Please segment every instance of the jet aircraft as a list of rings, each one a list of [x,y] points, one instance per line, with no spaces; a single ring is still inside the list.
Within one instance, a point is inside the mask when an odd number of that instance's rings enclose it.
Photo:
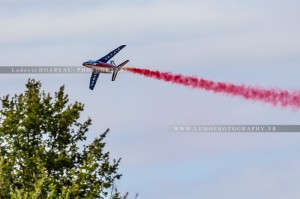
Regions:
[[[107,63],[110,59],[116,55],[119,51],[123,49],[126,45],[122,45],[120,46],[103,57],[95,61],[94,60],[90,60],[83,63],[83,66],[90,68],[93,70],[90,80],[90,84],[89,87],[92,91],[93,90],[95,86],[100,73],[112,73],[112,81],[115,81],[117,75],[120,70],[123,66],[129,62],[129,60],[124,61],[124,62],[117,66],[114,62],[115,61],[110,61],[110,63]]]

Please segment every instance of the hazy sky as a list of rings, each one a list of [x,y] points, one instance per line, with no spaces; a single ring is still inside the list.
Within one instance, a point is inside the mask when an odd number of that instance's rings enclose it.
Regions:
[[[29,1],[0,0],[0,54],[1,66],[14,65],[62,65],[79,66],[86,60],[98,58],[122,44],[128,45],[114,59],[116,63],[120,63],[126,59],[130,59],[130,66],[168,71],[201,77],[208,79],[270,88],[274,87],[293,90],[300,89],[300,24],[299,1],[257,0],[248,1],[228,0],[197,0],[123,1],[75,0]],[[115,158],[122,157],[120,168],[123,177],[118,186],[121,191],[130,193],[132,199],[137,191],[142,199],[177,199],[188,198],[233,199],[298,198],[300,194],[299,185],[300,170],[299,145],[300,133],[177,133],[168,131],[169,125],[248,124],[299,124],[300,112],[271,105],[179,86],[123,72],[117,76],[117,82],[110,82],[111,76],[101,74],[94,91],[88,89],[90,74],[63,74],[53,75],[39,74],[15,75],[1,74],[1,95],[19,93],[25,90],[25,84],[28,78],[35,78],[42,81],[44,90],[54,93],[64,84],[71,100],[85,103],[85,110],[82,116],[82,121],[90,116],[94,121],[89,136],[89,142],[107,128],[111,129],[107,142],[107,148]]]

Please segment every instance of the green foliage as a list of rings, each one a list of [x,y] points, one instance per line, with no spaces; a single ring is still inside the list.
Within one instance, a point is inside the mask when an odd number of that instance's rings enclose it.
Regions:
[[[0,198],[7,199],[33,199],[66,199],[87,198],[91,199],[98,198],[126,198],[127,194],[123,197],[116,189],[111,196],[110,191],[113,187],[113,183],[122,176],[116,172],[121,159],[110,161],[109,153],[104,151],[105,144],[104,139],[108,132],[108,130],[90,144],[79,149],[78,145],[86,140],[86,135],[92,122],[90,118],[83,122],[79,122],[80,113],[84,110],[84,105],[78,102],[70,105],[68,97],[64,92],[64,85],[53,97],[41,90],[41,82],[29,79],[24,93],[11,97],[8,95],[1,98],[2,108],[0,111]]]

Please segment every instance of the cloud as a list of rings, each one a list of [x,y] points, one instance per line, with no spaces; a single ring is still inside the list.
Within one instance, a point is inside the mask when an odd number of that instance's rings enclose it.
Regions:
[[[43,1],[32,0],[24,2],[5,0],[0,3],[0,23],[1,63],[14,65],[19,64],[30,65],[43,64],[80,65],[84,60],[97,58],[123,43],[129,45],[116,58],[116,64],[128,58],[132,61],[129,65],[193,75],[210,79],[270,87],[274,86],[298,89],[299,81],[299,21],[299,1],[269,1],[209,0],[121,1]],[[2,88],[1,95],[21,92],[28,77],[34,77],[41,80],[46,91],[56,91],[61,84],[66,84],[66,91],[73,101],[77,100],[86,104],[83,118],[91,117],[94,122],[88,137],[89,141],[110,126],[111,130],[107,140],[107,146],[113,157],[122,157],[121,169],[124,176],[122,180],[125,191],[140,192],[141,198],[238,198],[268,196],[293,198],[298,193],[295,180],[299,178],[299,163],[295,155],[294,160],[283,158],[292,152],[284,149],[299,146],[298,134],[179,134],[166,131],[169,125],[188,124],[298,124],[299,112],[292,111],[230,97],[172,85],[124,73],[114,82],[110,82],[110,76],[101,75],[93,92],[88,90],[89,75],[1,75]],[[246,155],[259,156],[268,159],[270,152],[283,149],[284,153],[274,162],[265,162],[260,158],[247,161]],[[234,170],[227,161],[229,159],[237,165]],[[192,177],[192,172],[197,173],[196,177]],[[198,172],[197,167],[203,170]]]
[[[144,174],[136,178],[140,180],[134,188],[129,188],[132,190],[139,190],[142,198],[186,198],[195,199],[200,197],[209,198],[250,198],[279,198],[287,197],[290,198],[296,198],[299,193],[296,182],[300,175],[299,164],[299,160],[295,159],[296,153],[291,151],[290,155],[286,155],[286,152],[280,152],[276,150],[272,150],[266,153],[261,153],[257,152],[237,155],[239,153],[228,154],[218,158],[217,161],[210,159],[203,161],[183,161],[176,164],[171,164],[163,169],[153,169],[148,173],[141,172],[141,169],[137,169],[136,173]],[[181,167],[177,165],[186,165]],[[128,188],[125,184],[124,188]]]
[[[147,7],[130,5],[114,6],[116,5],[98,6],[91,8],[87,8],[71,10],[66,10],[52,11],[47,10],[45,13],[43,10],[32,12],[29,11],[26,15],[7,18],[2,18],[0,22],[4,27],[8,27],[1,32],[1,42],[14,42],[61,37],[65,37],[77,35],[86,36],[90,33],[96,32],[97,34],[101,33],[101,37],[106,37],[111,35],[124,34],[131,34],[135,35],[155,31],[171,30],[180,32],[193,24],[198,24],[205,21],[209,16],[213,15],[206,11],[198,15],[195,7],[187,13],[187,7],[186,8],[175,5],[160,4]]]
[[[104,49],[109,49],[113,46],[125,43],[136,49],[140,49],[144,52],[135,60],[148,58],[152,54],[162,66],[168,64],[172,58],[175,65],[187,64],[195,69],[201,62],[201,66],[209,68],[222,65],[236,67],[270,67],[283,62],[292,65],[299,60],[299,53],[300,29],[295,20],[299,15],[296,9],[297,2],[290,0],[290,4],[280,3],[276,1],[270,6],[260,6],[261,2],[256,1],[249,3],[234,1],[223,2],[219,1],[189,1],[185,2],[179,1],[155,1],[123,3],[119,0],[118,4],[110,2],[102,3],[84,3],[76,0],[74,4],[65,3],[58,7],[53,3],[42,4],[32,1],[33,7],[28,6],[28,10],[11,16],[7,10],[3,10],[3,16],[0,20],[1,26],[5,27],[0,34],[0,43],[8,50],[13,48],[16,52],[16,47],[26,45],[27,52],[36,53],[43,51],[39,48],[32,52],[29,49],[41,45],[50,47],[49,54],[54,50],[53,46],[68,45],[83,49],[100,50],[99,46]],[[182,55],[174,58],[174,54]],[[78,53],[83,54],[86,50]],[[133,55],[137,53],[133,50]]]
[[[169,38],[187,38],[192,37],[234,34],[257,31],[257,29],[268,27],[276,28],[276,24],[283,25],[287,27],[295,27],[293,23],[286,23],[291,17],[288,15],[280,18],[271,11],[262,22],[261,17],[265,14],[262,9],[257,9],[256,4],[243,4],[235,1],[224,3],[225,2],[193,1],[186,2],[176,1],[172,3],[166,1],[152,1],[142,4],[123,3],[117,4],[110,3],[90,5],[77,2],[71,5],[62,3],[61,7],[54,7],[53,3],[46,6],[39,3],[40,7],[35,6],[14,16],[5,17],[5,15],[1,18],[0,23],[3,27],[10,27],[1,30],[1,43],[38,40],[56,38],[79,37],[89,36],[97,34],[101,37],[113,38],[121,34],[128,38],[133,38],[142,39],[141,34],[149,40],[158,39],[165,40]],[[8,10],[3,12],[9,14]]]

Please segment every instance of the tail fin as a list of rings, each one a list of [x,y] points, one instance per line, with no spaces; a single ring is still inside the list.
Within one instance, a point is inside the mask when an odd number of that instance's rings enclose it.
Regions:
[[[130,61],[128,60],[125,61],[119,65],[118,65],[116,69],[115,67],[115,69],[112,76],[112,81],[115,81],[117,75],[120,69]]]
[[[110,64],[116,66],[115,62],[112,60],[111,59]]]

